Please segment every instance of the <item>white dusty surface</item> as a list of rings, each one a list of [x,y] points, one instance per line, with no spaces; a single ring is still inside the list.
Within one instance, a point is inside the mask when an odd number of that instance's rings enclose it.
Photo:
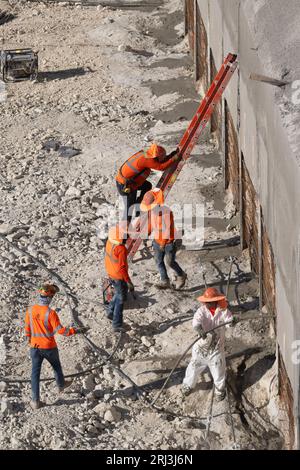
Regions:
[[[298,0],[287,0],[283,2],[276,0],[271,1],[267,0],[245,0],[242,4],[245,14],[249,22],[250,29],[256,45],[258,54],[268,76],[277,79],[285,81],[289,83],[285,87],[274,90],[279,107],[282,121],[287,133],[291,148],[299,164],[300,160],[300,139],[298,130],[300,121],[299,98],[299,94],[300,84],[299,80],[300,74],[300,42],[299,38],[300,18],[300,6]]]
[[[6,46],[29,46],[40,50],[40,82],[8,85],[8,103],[0,104],[1,120],[1,204],[0,229],[15,243],[37,257],[62,277],[72,292],[81,297],[76,308],[81,322],[90,328],[88,336],[94,343],[110,352],[116,340],[101,306],[101,278],[103,274],[103,247],[108,225],[112,220],[117,196],[114,180],[115,171],[123,160],[155,138],[170,150],[176,146],[199,101],[194,89],[191,64],[183,36],[183,15],[180,1],[171,1],[155,11],[82,8],[19,4],[13,8],[17,18],[0,29],[5,33]],[[53,382],[42,385],[41,394],[47,406],[33,413],[30,408],[30,383],[1,383],[0,449],[166,449],[231,448],[233,441],[226,401],[215,406],[209,439],[204,440],[206,422],[212,386],[210,376],[205,373],[194,393],[183,402],[180,391],[187,358],[180,365],[157,404],[172,412],[174,416],[152,410],[107,366],[75,380],[68,394],[58,397]],[[230,197],[223,192],[221,161],[207,130],[170,194],[169,203],[205,202],[205,238],[208,248],[201,251],[181,250],[177,258],[189,275],[184,291],[158,291],[153,284],[158,278],[151,252],[144,250],[130,268],[138,299],[128,303],[124,316],[129,328],[113,360],[140,385],[144,385],[149,398],[154,397],[168,374],[193,337],[190,319],[197,306],[195,298],[203,289],[202,268],[206,271],[207,282],[225,290],[231,256],[236,256],[230,290],[231,305],[238,311],[253,310],[257,305],[257,284],[250,271],[247,253],[240,253],[238,245],[229,247],[223,242],[236,239],[239,228]],[[274,387],[270,387],[273,376],[274,342],[269,322],[254,321],[242,323],[228,333],[227,346],[230,395],[238,444],[243,448],[281,448],[283,444]],[[1,377],[29,379],[31,366],[22,330],[25,309],[34,299],[35,287],[49,277],[28,258],[20,255],[0,241],[1,292],[0,297],[0,347]],[[100,362],[79,336],[57,339],[64,371],[68,375],[90,367]],[[59,156],[58,151],[45,151],[41,145],[50,138],[80,150],[81,154],[71,158]],[[66,326],[71,320],[65,299],[58,296],[55,305],[62,308],[61,319]],[[45,363],[42,375],[51,377],[51,369]],[[156,182],[160,175],[154,174],[151,181]],[[268,412],[272,413],[272,424]]]

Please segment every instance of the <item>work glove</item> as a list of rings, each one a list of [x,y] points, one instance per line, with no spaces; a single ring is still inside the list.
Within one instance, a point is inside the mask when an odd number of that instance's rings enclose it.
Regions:
[[[195,329],[198,334],[200,338],[205,340],[207,338],[207,334],[204,331],[202,327],[203,326],[199,326],[195,328]]]
[[[179,153],[179,149],[177,147],[176,150],[172,151],[169,155],[169,159],[173,158],[174,157]]]
[[[127,281],[127,284],[129,292],[133,292],[134,290],[134,286],[130,280],[128,283]]]
[[[214,339],[214,337],[212,333],[209,333],[205,334],[204,332],[205,338],[202,335],[199,340],[197,345],[198,349],[198,352],[203,356],[207,356],[209,353],[213,348],[215,344]]]
[[[239,322],[239,321],[238,317],[234,316],[233,315],[232,320],[230,326],[233,327]]]
[[[88,330],[88,328],[86,327],[76,327],[75,330],[76,334],[85,334]]]
[[[176,152],[176,153],[173,157],[174,162],[176,162],[182,158],[182,154],[178,152],[180,151],[179,150],[177,151]]]

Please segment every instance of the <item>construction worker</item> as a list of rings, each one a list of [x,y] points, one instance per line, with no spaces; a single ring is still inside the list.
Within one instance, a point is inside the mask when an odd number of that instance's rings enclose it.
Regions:
[[[163,191],[158,188],[149,191],[145,194],[140,207],[142,212],[148,212],[148,234],[153,233],[153,246],[155,259],[160,275],[160,281],[156,286],[160,288],[165,289],[170,287],[170,281],[165,264],[165,260],[170,268],[174,270],[177,276],[176,279],[176,288],[179,289],[184,286],[187,278],[187,274],[182,269],[176,261],[176,246],[174,220],[173,212],[166,206],[164,206],[164,196]]]
[[[32,393],[32,400],[31,405],[33,409],[37,409],[44,405],[40,400],[40,374],[43,360],[46,359],[51,365],[54,371],[57,386],[60,393],[66,388],[71,385],[72,381],[65,381],[61,365],[57,345],[54,336],[57,332],[64,336],[70,336],[79,333],[85,332],[87,328],[69,328],[63,327],[55,310],[50,309],[50,304],[54,296],[60,289],[55,285],[45,284],[38,290],[39,294],[39,302],[31,307],[26,311],[25,324],[25,334],[31,347],[30,352],[32,363],[31,385]]]
[[[140,204],[146,192],[152,189],[152,184],[147,180],[152,170],[164,171],[181,158],[178,148],[167,156],[166,151],[164,148],[153,143],[147,151],[141,150],[129,158],[119,169],[116,177],[116,181],[118,192],[123,197],[124,207],[125,205],[123,218],[130,222],[132,217],[132,209],[130,210],[131,206],[133,206],[137,203]],[[137,198],[137,191],[141,192],[139,198]]]
[[[124,222],[110,228],[105,250],[105,268],[114,288],[115,292],[114,296],[107,308],[107,318],[112,321],[112,325],[114,332],[123,332],[123,315],[124,303],[127,298],[127,291],[134,292],[134,287],[129,276],[128,271],[126,240],[127,232],[127,222]]]
[[[217,401],[222,401],[226,395],[226,374],[225,351],[224,347],[225,339],[225,327],[220,328],[211,333],[206,332],[221,324],[231,321],[233,326],[237,321],[228,308],[226,297],[215,288],[210,287],[197,299],[202,305],[196,312],[194,316],[192,325],[200,337],[199,341],[194,344],[192,351],[192,358],[187,368],[183,382],[182,390],[184,395],[189,395],[196,384],[200,374],[208,367],[212,375],[215,387],[215,395]]]

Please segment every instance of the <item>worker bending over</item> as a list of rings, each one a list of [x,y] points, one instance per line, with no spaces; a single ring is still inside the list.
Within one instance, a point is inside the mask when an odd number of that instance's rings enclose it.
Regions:
[[[26,311],[25,324],[25,334],[29,341],[31,347],[30,352],[32,363],[31,385],[32,393],[32,400],[31,405],[33,409],[37,409],[44,405],[40,400],[40,374],[43,360],[46,359],[51,365],[54,371],[55,377],[59,392],[61,392],[66,388],[71,385],[72,381],[65,381],[61,365],[57,345],[54,336],[56,333],[67,336],[85,332],[87,328],[69,328],[63,327],[55,310],[50,309],[50,304],[54,296],[60,289],[55,285],[45,284],[39,290],[39,300],[38,304],[32,306]]]
[[[177,276],[176,281],[176,288],[179,289],[183,287],[187,279],[187,275],[178,264],[176,260],[176,251],[174,219],[173,211],[166,206],[164,206],[164,198],[163,191],[157,188],[156,188],[146,193],[143,199],[140,207],[142,212],[148,212],[148,234],[153,233],[153,246],[155,259],[160,275],[160,281],[156,286],[164,289],[170,287],[170,281],[165,264],[165,260],[170,268],[174,270]]]
[[[108,319],[112,320],[112,324],[114,332],[119,332],[123,331],[123,316],[124,302],[126,301],[128,290],[133,293],[134,287],[128,273],[127,250],[126,246],[125,246],[127,234],[127,223],[122,223],[114,227],[110,228],[105,250],[105,268],[114,288],[115,292],[114,296],[107,309],[107,315]]]
[[[118,192],[123,198],[125,208],[123,218],[131,222],[133,207],[136,203],[140,204],[146,192],[152,189],[152,184],[147,180],[152,170],[164,171],[171,166],[182,157],[177,149],[167,156],[166,151],[164,148],[153,143],[147,151],[141,150],[129,158],[119,169],[116,177],[116,181]],[[137,198],[137,191],[141,192],[139,198]]]
[[[205,333],[217,326],[230,321],[233,326],[237,321],[227,307],[227,301],[225,296],[219,293],[218,289],[212,288],[208,288],[203,295],[198,298],[202,305],[197,311],[194,316],[192,325],[200,337],[199,341],[193,346],[192,353],[192,358],[186,370],[185,376],[182,389],[184,395],[189,395],[196,384],[200,374],[208,367],[212,375],[215,387],[216,401],[222,401],[226,395],[226,373],[225,350],[225,327],[222,327],[210,333]]]

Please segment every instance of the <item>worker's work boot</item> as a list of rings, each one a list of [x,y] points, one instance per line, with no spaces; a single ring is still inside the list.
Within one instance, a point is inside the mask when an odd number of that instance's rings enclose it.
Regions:
[[[44,406],[45,406],[45,404],[39,400],[35,401],[36,400],[32,400],[30,405],[33,410],[36,410]]]
[[[176,282],[176,289],[180,289],[184,287],[187,277],[187,274],[185,273],[184,272],[182,276],[178,276]]]
[[[123,326],[121,327],[115,327],[113,328],[113,332],[117,334],[118,333],[123,333],[125,332],[125,328]]]
[[[157,288],[160,289],[167,289],[171,287],[170,282],[170,280],[168,279],[166,280],[160,280],[156,285]]]
[[[216,402],[220,402],[224,400],[226,396],[226,390],[220,391],[216,390],[215,398]]]
[[[191,387],[187,386],[189,385],[183,384],[182,387],[182,393],[185,397],[186,396],[190,395],[192,391]]]
[[[71,386],[73,382],[72,380],[67,380],[69,381],[65,381],[64,385],[62,387],[58,387],[59,394],[60,393],[64,392],[64,390]]]

